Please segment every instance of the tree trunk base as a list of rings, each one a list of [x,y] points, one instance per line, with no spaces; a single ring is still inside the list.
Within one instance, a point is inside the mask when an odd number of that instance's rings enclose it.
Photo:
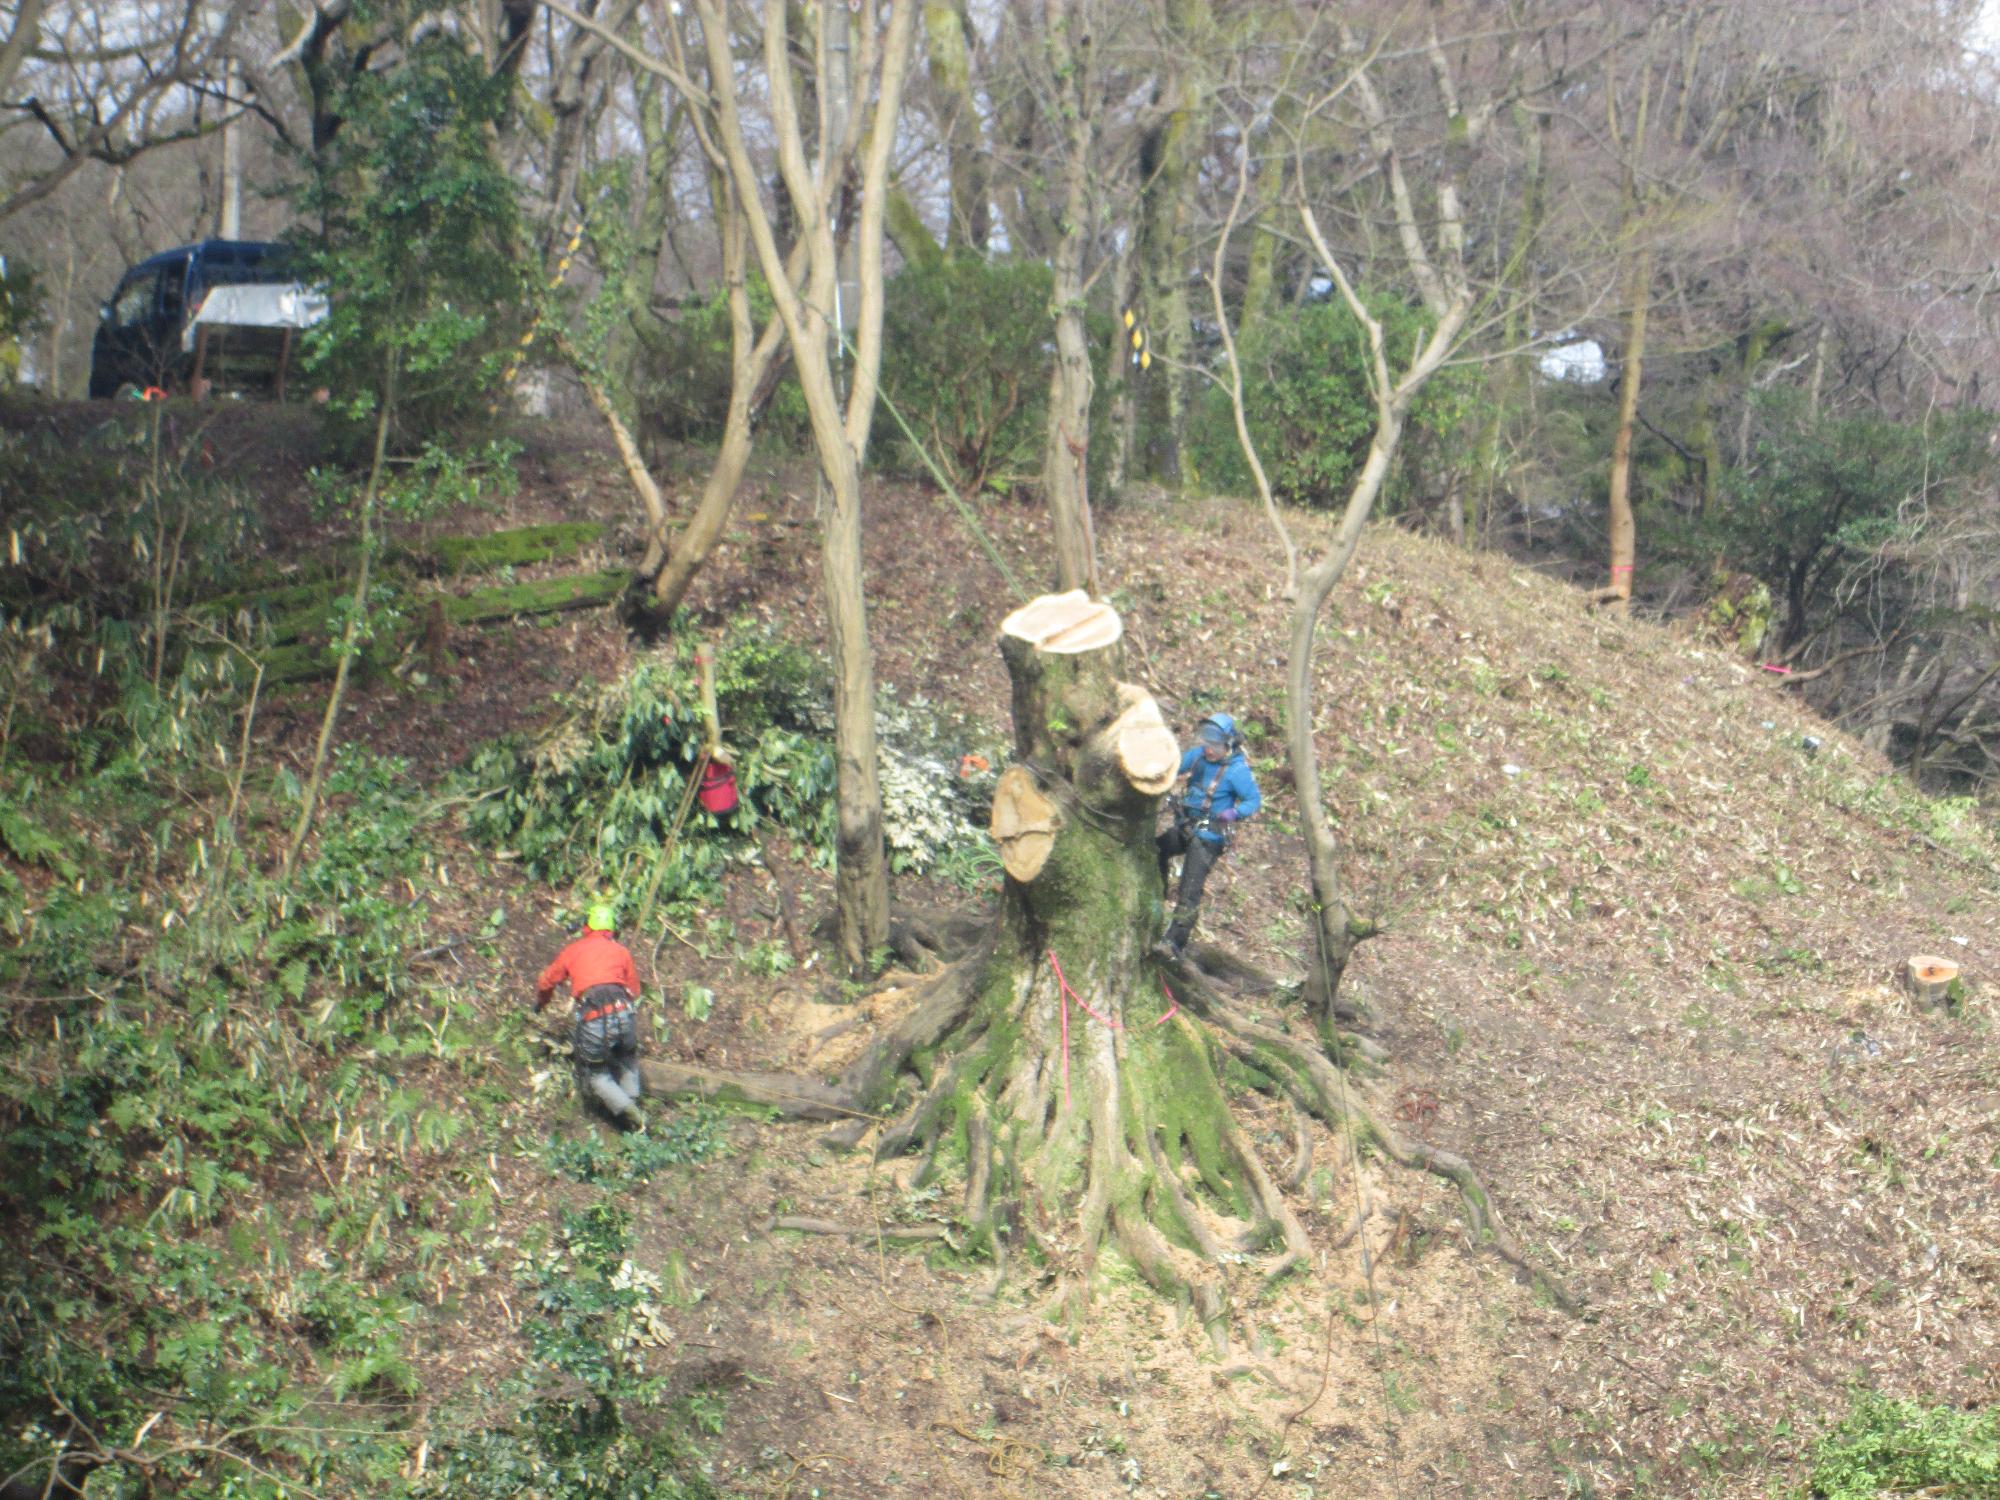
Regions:
[[[1219,1353],[1227,1351],[1231,1310],[1353,1236],[1316,1247],[1287,1196],[1307,1181],[1314,1157],[1309,1119],[1400,1166],[1438,1175],[1458,1190],[1472,1244],[1496,1255],[1559,1306],[1575,1313],[1581,1302],[1550,1271],[1532,1261],[1504,1228],[1474,1168],[1458,1154],[1402,1136],[1373,1097],[1387,1053],[1370,1038],[1341,1030],[1330,1045],[1250,1019],[1190,962],[1152,966],[1140,985],[1156,994],[1154,1015],[1131,1003],[1114,1031],[1077,998],[1067,999],[1071,1066],[1065,1085],[1061,1046],[1065,997],[1048,961],[1023,965],[996,922],[977,952],[927,977],[916,1002],[832,1084],[786,1074],[726,1073],[651,1062],[642,1064],[648,1095],[753,1102],[790,1118],[838,1123],[826,1143],[853,1149],[869,1139],[877,1158],[920,1158],[916,1187],[953,1179],[962,1184],[960,1248],[1055,1283],[1049,1308],[1077,1318],[1107,1253],[1115,1253],[1159,1292],[1184,1300]],[[1224,1075],[1291,1106],[1292,1139],[1282,1161],[1266,1162],[1232,1115]],[[871,1230],[814,1223],[784,1226],[817,1233],[862,1234]],[[1065,973],[1073,995],[1088,988],[1081,974]]]

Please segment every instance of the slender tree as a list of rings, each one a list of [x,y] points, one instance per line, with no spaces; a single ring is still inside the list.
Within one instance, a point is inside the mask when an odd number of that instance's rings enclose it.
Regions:
[[[766,208],[741,109],[727,17],[721,0],[695,0],[717,101],[716,138],[792,354],[828,495],[822,526],[822,570],[835,676],[837,796],[837,888],[842,952],[857,970],[888,941],[888,897],[874,718],[874,678],[862,581],[860,471],[877,396],[884,290],[884,219],[889,190],[889,166],[913,36],[915,6],[897,4],[883,27],[873,3],[863,3],[855,40],[856,101],[874,98],[852,112],[840,135],[824,135],[816,158],[809,158],[790,67],[794,39],[785,6],[764,7],[763,53],[773,135],[786,204],[807,262],[804,285],[795,287]],[[837,383],[832,317],[840,274],[837,219],[850,166],[859,157],[859,208],[851,229],[858,283],[845,403]],[[832,64],[824,36],[816,52],[822,72]]]

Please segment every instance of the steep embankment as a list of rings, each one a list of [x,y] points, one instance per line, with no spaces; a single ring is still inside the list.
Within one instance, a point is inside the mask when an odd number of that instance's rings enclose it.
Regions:
[[[1760,1494],[1799,1477],[1805,1445],[1863,1385],[1937,1401],[1993,1400],[2000,1061],[1987,1017],[2000,855],[1972,809],[1928,802],[1724,651],[1674,630],[1589,616],[1574,591],[1511,565],[1385,530],[1371,533],[1323,624],[1318,744],[1359,905],[1387,923],[1351,975],[1394,1059],[1378,1100],[1408,1131],[1475,1160],[1514,1234],[1586,1302],[1581,1319],[1548,1308],[1464,1235],[1454,1193],[1321,1133],[1296,1202],[1325,1255],[1313,1275],[1240,1293],[1239,1363],[1216,1367],[1194,1322],[1109,1266],[1089,1323],[1051,1329],[1027,1257],[992,1298],[987,1267],[893,1232],[947,1228],[957,1186],[913,1188],[913,1165],[825,1152],[819,1128],[699,1116],[642,1161],[595,1143],[569,1095],[557,1026],[531,1031],[519,1003],[558,938],[552,892],[465,830],[469,792],[445,777],[493,734],[551,720],[556,694],[615,679],[647,653],[609,609],[447,630],[441,663],[359,682],[345,724],[360,745],[410,760],[352,773],[294,893],[268,883],[288,814],[280,787],[249,801],[232,907],[200,905],[225,776],[153,752],[175,775],[127,807],[49,794],[97,765],[50,734],[6,791],[59,845],[12,859],[45,938],[65,861],[126,875],[114,910],[68,946],[88,981],[50,998],[13,995],[28,1099],[104,1063],[51,1038],[111,1033],[90,990],[133,984],[126,1013],[171,1032],[181,1060],[119,1087],[179,1102],[215,1066],[194,1025],[228,1025],[239,1108],[203,1125],[205,1150],[256,1154],[242,1181],[201,1188],[149,1120],[103,1170],[123,1272],[165,1290],[136,1312],[103,1290],[102,1327],[209,1325],[286,1370],[331,1426],[365,1430],[374,1468],[449,1494],[509,1493],[506,1463],[465,1435],[527,1414],[509,1379],[525,1367],[596,1382],[606,1330],[626,1328],[720,1485],[742,1494],[1256,1495]],[[1304,939],[1302,866],[1280,742],[1285,611],[1279,554],[1255,509],[1229,501],[1150,501],[1099,516],[1105,579],[1128,623],[1133,660],[1182,730],[1218,707],[1245,719],[1270,806],[1211,884],[1204,934],[1284,972]],[[824,1067],[882,1013],[810,967],[785,971],[779,905],[761,870],[737,861],[702,921],[646,944],[653,1048],[726,1067]],[[869,595],[881,679],[1004,733],[1008,704],[994,634],[1014,596],[948,508],[919,488],[884,483],[869,495]],[[812,646],[821,640],[809,472],[791,465],[754,474],[729,541],[689,602],[702,629],[752,617]],[[441,535],[587,519],[610,527],[604,542],[526,570],[536,580],[610,568],[637,551],[620,479],[587,434],[532,432],[517,495],[437,522]],[[214,429],[219,461],[263,515],[253,566],[283,569],[325,551],[329,534],[298,501],[299,464],[232,415]],[[309,752],[323,688],[278,687],[256,720],[252,788]],[[1962,959],[1975,991],[1963,1017],[1917,1014],[1885,982],[1917,950]],[[990,504],[981,521],[1018,576],[1042,578],[1046,530],[1029,505]],[[1236,1103],[1276,1171],[1295,1159],[1289,1113],[1245,1088]],[[161,1282],[153,1215],[172,1209],[176,1255],[213,1257],[213,1283]],[[827,909],[827,876],[777,845],[811,919]],[[784,1214],[884,1229],[855,1240],[771,1231]],[[46,720],[92,722],[107,690],[80,682]],[[96,1099],[48,1137],[86,1157]],[[306,903],[311,933],[274,927],[265,898]],[[425,1468],[480,1452],[484,1487]],[[909,879],[902,894],[936,901],[956,888]]]

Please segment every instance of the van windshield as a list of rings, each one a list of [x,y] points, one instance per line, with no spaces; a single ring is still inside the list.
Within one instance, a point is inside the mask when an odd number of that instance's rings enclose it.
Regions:
[[[112,322],[118,327],[130,327],[145,321],[149,315],[157,282],[157,273],[148,273],[130,280],[121,287],[114,300],[112,310]]]

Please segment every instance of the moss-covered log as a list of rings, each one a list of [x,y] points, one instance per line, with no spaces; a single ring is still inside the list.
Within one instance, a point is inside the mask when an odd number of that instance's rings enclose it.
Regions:
[[[631,575],[622,569],[583,575],[565,575],[538,581],[495,586],[459,596],[434,593],[422,598],[399,597],[401,624],[396,631],[376,636],[357,665],[377,670],[397,661],[438,605],[444,622],[454,625],[472,625],[609,605],[630,587]],[[270,643],[254,653],[263,666],[266,686],[330,676],[337,662],[326,640],[333,602],[322,598],[316,605],[270,620],[266,627]]]
[[[568,522],[511,529],[479,535],[448,536],[389,547],[383,554],[384,570],[456,576],[572,559],[605,535],[604,525],[593,522]],[[228,592],[194,602],[190,612],[223,622],[246,610],[280,624],[316,607],[322,617],[332,601],[344,595],[352,576],[352,557],[299,572],[246,583]]]
[[[505,530],[476,536],[448,536],[402,549],[410,560],[432,564],[444,575],[490,572],[506,567],[518,567],[576,558],[585,548],[603,539],[606,527],[596,522],[566,522]]]
[[[491,587],[460,596],[447,596],[444,601],[446,617],[454,624],[480,623],[519,616],[530,616],[605,605],[620,597],[631,585],[631,574],[625,570],[609,570],[587,575],[565,575],[544,580]]]

